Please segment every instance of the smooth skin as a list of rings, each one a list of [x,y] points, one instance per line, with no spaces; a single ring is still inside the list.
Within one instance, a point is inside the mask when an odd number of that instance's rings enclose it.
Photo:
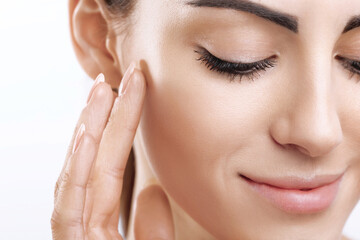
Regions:
[[[127,140],[120,141],[120,129],[105,130],[98,150],[89,151],[99,153],[95,161],[98,168],[107,161],[124,166],[131,144],[119,144],[123,141],[134,142],[136,174],[128,240],[137,239],[148,224],[141,224],[141,216],[147,216],[148,221],[154,224],[151,218],[157,218],[165,231],[175,235],[175,239],[222,239],[316,239],[341,240],[343,226],[360,198],[360,113],[359,75],[349,76],[349,70],[345,69],[338,57],[356,60],[360,55],[360,27],[342,35],[342,30],[350,17],[360,14],[360,2],[356,0],[335,1],[293,0],[252,0],[268,7],[297,17],[299,21],[299,33],[295,34],[279,26],[251,14],[229,10],[185,6],[185,0],[139,0],[132,19],[113,21],[101,0],[69,0],[69,11],[72,40],[77,57],[85,72],[93,79],[102,71],[107,81],[99,86],[107,86],[110,95],[111,88],[118,88],[125,71],[132,61],[137,62],[147,86],[142,108],[131,106],[139,111],[137,133],[127,134]],[[238,173],[251,174],[271,178],[293,175],[305,178],[325,174],[344,174],[337,196],[330,208],[318,213],[296,215],[279,210],[257,195],[238,177]],[[112,223],[110,214],[117,216],[115,200],[119,200],[119,183],[105,184],[98,170],[96,183],[91,183],[86,198],[93,199],[95,204],[85,205],[85,226],[90,223],[87,232],[101,235],[109,227],[104,223]],[[253,81],[232,82],[224,75],[211,71],[198,61],[199,55],[195,51],[199,46],[205,48],[218,57],[226,60],[250,62],[258,61],[273,55],[277,55],[277,64]],[[59,213],[66,216],[71,208],[62,200],[74,197],[68,192],[58,199]],[[160,216],[141,214],[156,208],[148,207],[160,202],[159,208],[164,210]],[[62,234],[71,229],[61,220],[54,232]],[[129,107],[125,107],[124,115],[118,118],[118,123],[127,122]],[[95,123],[101,114],[93,112],[88,115],[90,123]],[[162,199],[138,208],[143,199]],[[98,111],[110,111],[110,103],[101,103]],[[97,213],[104,205],[108,206],[101,215]],[[119,28],[126,20],[130,28]],[[86,125],[85,136],[93,127]],[[105,198],[109,192],[114,193],[113,198]],[[117,154],[123,158],[113,160]],[[109,232],[116,232],[114,225]]]

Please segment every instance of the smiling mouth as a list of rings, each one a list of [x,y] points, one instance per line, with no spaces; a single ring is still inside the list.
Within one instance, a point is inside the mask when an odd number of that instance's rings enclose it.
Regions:
[[[246,175],[239,174],[239,176],[240,176],[246,180],[249,181],[254,182],[260,184],[264,184],[269,185],[269,186],[278,188],[282,189],[286,189],[291,190],[291,189],[296,190],[296,189],[302,191],[309,191],[315,188],[288,188],[276,186],[269,184],[255,181],[245,176]]]
[[[291,177],[273,179],[258,178],[255,180],[242,174],[239,174],[240,179],[247,183],[250,188],[255,191],[258,195],[277,208],[289,213],[304,214],[319,212],[328,208],[334,200],[337,194],[340,182],[341,182],[343,174],[339,175],[325,175],[317,177],[311,180],[309,180]]]

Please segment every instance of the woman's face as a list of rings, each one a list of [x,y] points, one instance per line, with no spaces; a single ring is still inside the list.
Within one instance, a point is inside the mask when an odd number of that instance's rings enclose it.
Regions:
[[[272,14],[266,19],[257,14],[239,10],[190,5],[189,2],[221,4],[234,7],[236,2],[241,6],[249,1],[229,0],[186,1],[140,0],[135,12],[136,20],[133,34],[128,40],[126,58],[143,60],[148,87],[139,129],[146,155],[157,177],[172,199],[205,229],[219,239],[265,239],[269,236],[285,239],[301,234],[302,238],[331,239],[340,236],[344,223],[360,197],[360,64],[349,60],[360,60],[360,27],[343,33],[345,26],[353,16],[360,14],[360,0],[335,1],[289,0],[257,0],[253,2],[285,14],[280,24],[273,22]],[[302,200],[294,193],[292,199],[304,204],[291,205],[287,199],[277,194],[268,193],[271,200],[257,193],[241,175],[257,179],[274,179],[297,177],[303,179],[326,175],[343,175],[338,190],[326,192],[329,196],[334,194],[334,199],[316,201],[317,195],[306,195]],[[232,65],[221,63],[219,59],[230,62],[251,63],[266,60],[256,67],[238,66],[238,70],[249,74],[241,77],[229,75]],[[284,22],[291,19],[290,25]],[[252,73],[255,68],[261,70]]]

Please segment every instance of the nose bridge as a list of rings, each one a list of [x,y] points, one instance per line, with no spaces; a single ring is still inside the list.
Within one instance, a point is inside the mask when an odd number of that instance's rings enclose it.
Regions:
[[[297,69],[295,69],[296,77],[292,80],[295,87],[293,94],[295,108],[291,115],[295,115],[297,119],[302,116],[306,119],[318,120],[325,120],[324,118],[333,107],[334,103],[332,94],[331,71],[331,63],[325,53],[323,54],[319,53],[319,47],[317,52],[312,52],[306,53],[298,60],[303,64],[299,64]],[[303,115],[299,114],[303,111]]]
[[[300,151],[313,157],[319,156],[327,153],[337,146],[342,141],[342,132],[335,104],[335,90],[333,87],[331,73],[331,50],[326,50],[324,46],[318,46],[317,51],[313,51],[314,46],[312,46],[311,51],[304,51],[303,57],[298,61],[302,63],[297,65],[298,67],[293,69],[295,77],[290,80],[293,87],[286,93],[287,95],[289,106],[286,114],[286,118],[277,123],[273,132],[273,136],[277,142],[281,144],[290,145],[295,147]]]

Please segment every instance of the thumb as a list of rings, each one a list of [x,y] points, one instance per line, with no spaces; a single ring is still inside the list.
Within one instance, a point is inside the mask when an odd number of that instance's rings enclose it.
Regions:
[[[162,240],[174,240],[174,228],[170,205],[167,197],[165,193],[159,185],[150,185],[141,191],[138,196],[136,203],[135,223],[134,230],[136,240],[149,240],[153,239]]]

